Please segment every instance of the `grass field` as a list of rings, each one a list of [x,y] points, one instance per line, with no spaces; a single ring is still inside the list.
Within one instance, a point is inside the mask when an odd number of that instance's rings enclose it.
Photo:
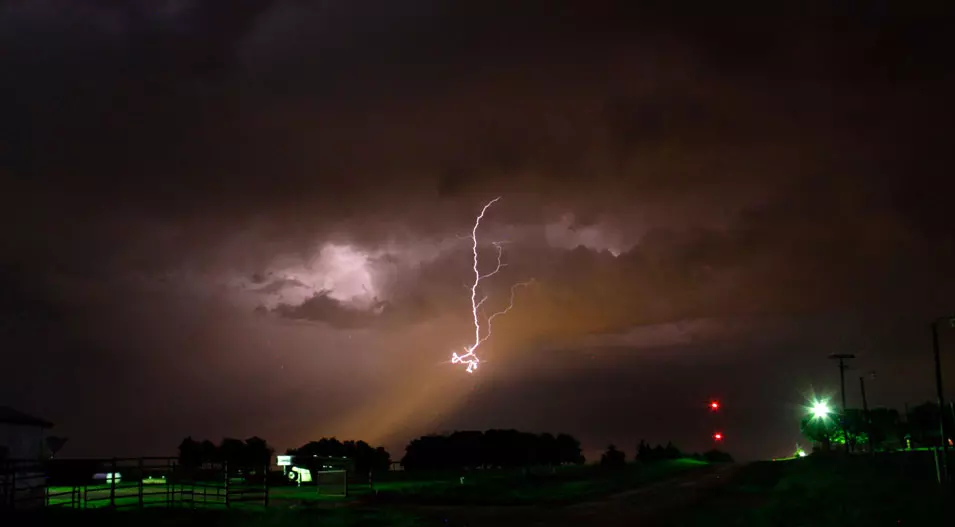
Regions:
[[[89,510],[52,509],[25,516],[17,525],[51,525],[80,521],[91,521],[99,525],[175,525],[179,527],[219,525],[277,526],[319,525],[326,527],[360,527],[437,525],[442,523],[431,507],[457,507],[486,506],[545,505],[552,507],[598,499],[697,470],[707,470],[709,464],[692,460],[672,460],[644,466],[634,464],[615,470],[607,470],[597,466],[563,467],[548,475],[525,474],[520,472],[478,471],[467,474],[463,485],[457,475],[425,479],[377,482],[373,491],[366,485],[351,485],[348,497],[320,496],[314,487],[271,487],[270,508],[249,504],[228,510],[220,506],[202,507],[197,496],[197,510],[167,509],[157,507],[166,504],[165,485],[145,485],[145,491],[156,493],[143,501],[148,511],[138,511],[138,486],[124,482],[116,488],[115,499],[118,506],[129,505],[126,513],[116,514],[103,508],[109,505],[109,486],[89,487]],[[69,495],[53,499],[69,501]]]
[[[934,464],[929,456],[886,454],[877,456],[828,457],[812,456],[796,460],[754,463],[741,469],[729,484],[719,489],[704,502],[670,519],[669,525],[710,527],[731,526],[764,527],[810,526],[941,525],[951,524],[953,488],[939,487],[935,481]]]
[[[632,464],[618,470],[606,470],[597,466],[564,466],[549,475],[526,475],[520,472],[476,471],[465,476],[463,485],[458,475],[419,480],[378,481],[373,488],[363,484],[350,485],[348,497],[320,495],[314,486],[278,486],[270,488],[270,507],[318,507],[358,501],[366,502],[429,505],[491,505],[566,504],[600,497],[688,471],[706,467],[708,463],[689,459],[679,459],[644,466]],[[88,508],[110,507],[110,485],[88,486],[83,495],[71,495],[70,487],[51,487],[49,504],[67,506],[72,502],[83,503]],[[165,506],[171,501],[177,505],[182,499],[178,487],[156,484],[143,486],[143,507]],[[196,488],[193,497],[195,507],[222,507],[225,503],[225,488]],[[113,502],[119,507],[139,507],[139,489],[137,483],[121,482],[115,488]],[[260,503],[246,503],[232,502],[232,506],[243,508],[259,507]]]
[[[20,512],[3,516],[4,525],[33,526],[37,527],[88,524],[100,527],[127,526],[144,527],[163,526],[186,527],[214,527],[218,526],[257,527],[419,527],[437,524],[413,513],[390,507],[385,508],[367,507],[342,507],[320,511],[307,510],[269,509],[265,511],[208,509],[192,510],[170,509],[152,509],[145,511],[133,511],[118,514],[113,511],[104,509],[81,511],[65,509],[53,509],[35,513]]]
[[[575,466],[563,467],[554,474],[545,476],[496,475],[492,472],[466,477],[463,486],[458,480],[441,482],[435,481],[377,486],[379,501],[389,501],[401,503],[453,505],[519,505],[542,504],[550,505],[567,504],[597,498],[677,475],[687,471],[703,469],[709,465],[705,462],[688,459],[680,459],[645,465],[631,464],[620,469],[608,470],[598,466]]]
[[[138,482],[119,482],[112,491],[113,499],[110,499],[111,489],[109,484],[92,485],[74,490],[70,487],[49,487],[48,492],[48,505],[68,508],[72,506],[90,509],[107,508],[114,504],[117,508],[140,507],[140,494]],[[142,496],[142,507],[168,507],[170,503],[177,505],[182,501],[181,487],[174,485],[167,486],[163,481],[143,485]],[[224,506],[226,501],[225,490],[222,486],[207,485],[193,488],[192,498],[197,506]],[[261,505],[236,501],[230,505],[240,508],[247,508]],[[249,497],[257,496],[261,487],[249,489]]]
[[[367,485],[352,485],[348,497],[319,496],[314,487],[272,487],[270,508],[245,503],[229,510],[217,505],[193,510],[151,508],[144,512],[135,507],[119,515],[107,510],[80,511],[53,509],[18,517],[10,525],[53,525],[79,521],[110,525],[174,525],[181,527],[197,525],[364,527],[441,525],[445,527],[468,526],[569,525],[631,524],[700,527],[740,526],[755,527],[918,525],[947,525],[951,509],[952,487],[941,488],[934,481],[934,461],[924,452],[880,454],[876,456],[814,456],[786,461],[760,462],[742,467],[717,467],[689,460],[679,460],[607,470],[595,466],[564,467],[549,475],[480,471],[468,474],[463,485],[457,475],[424,479],[377,482],[374,493]],[[117,491],[117,502],[138,505],[135,487],[122,485]],[[108,503],[108,487],[90,490],[100,507]],[[157,505],[165,504],[164,485],[155,485]]]

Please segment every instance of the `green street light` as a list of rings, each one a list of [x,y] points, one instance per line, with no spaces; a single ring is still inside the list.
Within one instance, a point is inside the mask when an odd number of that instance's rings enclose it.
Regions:
[[[831,411],[830,407],[826,401],[815,401],[812,405],[810,409],[813,418],[819,418],[821,419],[826,418],[830,415]]]

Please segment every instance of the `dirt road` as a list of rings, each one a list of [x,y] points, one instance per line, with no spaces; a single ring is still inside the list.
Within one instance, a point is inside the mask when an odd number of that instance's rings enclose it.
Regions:
[[[442,521],[447,527],[533,526],[561,527],[620,526],[650,526],[658,524],[670,512],[689,506],[702,499],[712,490],[726,482],[736,468],[734,464],[697,472],[624,492],[598,500],[560,507],[463,507],[431,509],[427,515]]]

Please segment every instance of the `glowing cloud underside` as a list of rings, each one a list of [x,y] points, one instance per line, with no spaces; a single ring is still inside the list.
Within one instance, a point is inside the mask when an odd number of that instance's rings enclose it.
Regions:
[[[501,243],[493,243],[497,250],[497,263],[494,270],[482,275],[479,266],[478,244],[477,233],[480,223],[486,212],[501,197],[497,197],[486,204],[477,217],[470,237],[472,244],[474,281],[471,287],[471,305],[475,334],[473,344],[465,348],[465,352],[460,355],[453,351],[451,362],[455,364],[466,364],[466,371],[471,373],[478,367],[480,360],[476,352],[480,345],[486,341],[491,336],[492,322],[495,318],[508,312],[513,308],[516,289],[528,285],[531,281],[514,284],[511,288],[510,301],[506,308],[487,317],[485,321],[486,330],[482,337],[482,328],[480,308],[489,297],[485,296],[478,300],[478,289],[482,280],[495,276],[506,264],[502,263],[503,249]]]

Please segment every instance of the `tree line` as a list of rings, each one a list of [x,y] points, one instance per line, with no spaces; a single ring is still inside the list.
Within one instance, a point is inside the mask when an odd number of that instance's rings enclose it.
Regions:
[[[209,440],[197,441],[190,436],[183,439],[178,448],[180,465],[187,468],[197,468],[207,463],[227,463],[233,466],[260,467],[270,464],[274,449],[270,447],[264,439],[254,436],[243,441],[235,438],[223,438],[218,445]]]
[[[829,450],[834,445],[845,445],[847,437],[851,448],[862,448],[876,450],[887,448],[928,447],[940,445],[940,434],[938,418],[938,404],[927,402],[908,409],[903,416],[897,409],[879,407],[870,409],[867,414],[863,409],[850,408],[841,413],[823,417],[808,415],[801,420],[800,428],[803,435],[815,443],[823,450]],[[946,430],[955,430],[955,416],[950,408],[946,408],[943,416],[946,422]],[[845,423],[845,434],[843,430],[842,418]]]
[[[448,435],[425,435],[411,441],[406,447],[402,463],[406,470],[440,470],[474,468],[507,468],[540,465],[583,464],[584,460],[578,440],[571,435],[546,433],[538,434],[509,430],[492,429],[485,431],[456,431]]]
[[[296,449],[288,449],[286,453],[293,456],[293,463],[298,466],[320,470],[323,462],[327,464],[332,457],[338,460],[337,464],[362,473],[372,471],[388,471],[391,463],[390,454],[382,447],[372,447],[367,442],[354,440],[340,441],[333,437],[309,442]],[[228,463],[233,466],[258,467],[269,464],[275,451],[265,440],[258,437],[252,437],[244,441],[232,438],[224,438],[218,445],[208,440],[198,441],[186,436],[178,447],[180,464],[187,468],[197,468],[207,463]]]
[[[726,453],[715,449],[704,453],[684,453],[671,442],[667,442],[665,446],[658,444],[652,448],[645,440],[641,440],[638,445],[634,461],[642,463],[652,463],[660,461],[688,458],[711,462],[732,462],[732,457]],[[618,449],[612,443],[601,456],[600,465],[607,467],[615,467],[624,466],[627,461],[626,453]]]
[[[391,462],[391,456],[384,447],[373,447],[364,441],[347,440],[342,442],[333,437],[309,442],[299,448],[289,449],[286,453],[293,456],[293,463],[297,466],[307,467],[311,469],[318,469],[323,459],[334,458],[347,459],[351,469],[361,474],[372,472],[381,472],[389,470]]]

